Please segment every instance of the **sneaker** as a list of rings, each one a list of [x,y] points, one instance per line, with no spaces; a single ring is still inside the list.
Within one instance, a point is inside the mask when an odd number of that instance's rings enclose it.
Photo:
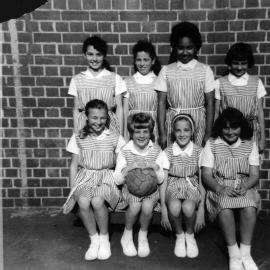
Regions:
[[[149,244],[147,238],[143,239],[139,239],[138,242],[138,256],[141,257],[147,257],[150,253],[150,249]]]
[[[127,256],[132,257],[137,255],[137,251],[134,244],[133,239],[125,239],[122,235],[121,242],[120,240],[123,251],[123,253]]]
[[[186,252],[185,239],[184,234],[182,234],[176,238],[175,246],[174,251],[174,253],[176,257],[180,257],[181,258],[186,257]]]
[[[229,270],[244,270],[243,267],[241,257],[233,256],[234,257],[229,257]]]
[[[192,258],[193,258],[197,257],[199,253],[198,248],[196,241],[194,237],[194,234],[187,234],[186,232],[185,236],[187,251],[186,249],[187,255],[187,257]]]
[[[245,270],[258,270],[258,268],[256,264],[250,254],[249,255],[243,256],[242,257],[242,262]]]
[[[102,260],[106,260],[110,258],[111,256],[111,251],[109,239],[105,239],[103,238],[100,242],[100,244],[98,252],[97,259]]]
[[[92,241],[91,242],[88,249],[85,254],[85,260],[89,260],[89,261],[97,259],[98,255],[99,247],[100,246],[99,243],[99,238],[98,240]]]

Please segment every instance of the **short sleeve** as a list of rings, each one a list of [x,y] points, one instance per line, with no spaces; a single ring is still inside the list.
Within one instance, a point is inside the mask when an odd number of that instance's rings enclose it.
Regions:
[[[206,66],[205,83],[205,88],[204,92],[207,93],[208,93],[214,90],[214,84],[215,80],[214,79],[214,75],[212,69],[211,70],[210,66]]]
[[[266,96],[267,93],[265,88],[260,78],[259,81],[257,91],[257,95],[258,99],[262,98],[262,97]]]
[[[169,170],[170,167],[170,163],[166,154],[164,151],[161,151],[161,152],[158,156],[156,160],[156,164],[159,165],[160,168],[164,169]]]
[[[77,96],[77,88],[75,83],[74,76],[71,80],[68,91],[68,94],[73,96]]]
[[[127,166],[127,162],[121,151],[120,151],[117,157],[116,163],[116,167],[114,172],[113,174],[114,180],[117,185],[119,185],[123,184],[125,180],[122,174],[122,170]]]
[[[208,140],[205,146],[202,151],[201,155],[201,159],[200,163],[201,167],[208,167],[213,168],[214,166],[214,158],[213,154],[211,150],[210,143]]]
[[[127,93],[127,88],[126,84],[123,79],[122,79],[120,75],[116,74],[116,79],[115,92],[115,96],[122,94]]]
[[[159,73],[159,74],[155,81],[155,87],[154,87],[156,91],[167,92],[167,87],[166,76],[167,68],[168,67],[164,66]]]
[[[220,100],[221,99],[220,92],[220,83],[219,79],[218,79],[214,81],[215,96],[215,99]]]
[[[121,148],[126,144],[126,143],[123,137],[120,135],[118,141],[116,149],[115,148],[115,153],[119,153]]]
[[[249,157],[249,165],[258,166],[260,165],[259,160],[259,153],[258,148],[255,142],[253,144],[251,153]]]
[[[68,143],[67,148],[66,146],[66,151],[67,151],[71,153],[79,155],[80,153],[80,149],[77,144],[76,140],[76,136],[74,133]]]

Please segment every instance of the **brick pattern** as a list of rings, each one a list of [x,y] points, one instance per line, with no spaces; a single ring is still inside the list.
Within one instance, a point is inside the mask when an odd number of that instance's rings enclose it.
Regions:
[[[108,58],[116,72],[123,76],[132,75],[132,45],[139,39],[149,38],[154,43],[162,64],[166,64],[170,50],[168,39],[171,26],[182,20],[188,20],[197,24],[202,34],[204,44],[199,56],[200,60],[211,65],[217,77],[221,75],[225,68],[223,61],[225,53],[231,44],[238,41],[243,41],[251,43],[255,53],[256,67],[250,72],[260,76],[269,94],[270,86],[270,51],[269,47],[270,37],[270,2],[266,0],[257,1],[251,0],[167,0],[51,0],[35,11],[16,20],[18,35],[19,64],[22,84],[21,92],[23,108],[23,118],[24,128],[20,134],[17,128],[18,124],[12,62],[11,46],[10,42],[11,38],[7,22],[2,24],[4,39],[2,50],[3,54],[3,118],[2,125],[4,129],[2,141],[3,152],[2,163],[3,169],[2,194],[4,207],[21,207],[26,200],[29,207],[54,207],[62,204],[69,191],[68,182],[70,155],[65,152],[65,146],[72,132],[72,113],[73,99],[67,95],[67,89],[72,75],[86,68],[80,45],[86,37],[97,33],[109,42],[109,53]],[[260,189],[263,213],[270,212],[270,185],[268,180],[270,171],[269,151],[270,141],[267,139],[267,149],[261,171]],[[18,156],[18,136],[23,136],[26,149],[26,160],[27,186],[23,185],[20,173],[20,160]],[[266,96],[265,103],[266,132],[269,139],[270,117],[270,99]]]

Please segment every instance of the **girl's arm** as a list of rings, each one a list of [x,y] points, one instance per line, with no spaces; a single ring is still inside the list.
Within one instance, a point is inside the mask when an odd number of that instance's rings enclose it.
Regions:
[[[168,171],[169,170],[164,170],[164,180],[163,182],[160,186],[159,191],[160,195],[161,211],[161,225],[166,229],[171,230],[171,227],[168,216],[168,212],[166,204],[165,197],[167,187]]]
[[[78,119],[78,115],[79,113],[78,108],[79,110],[78,98],[77,96],[74,96],[74,105],[73,114],[73,118],[74,132],[78,132],[78,125],[77,127]]]
[[[124,114],[123,107],[123,96],[124,95],[120,94],[115,97],[116,105],[117,106],[116,109],[116,115],[118,119],[120,128],[120,133],[123,137],[124,135],[124,117],[123,112]]]
[[[129,140],[129,135],[127,127],[127,121],[129,113],[128,97],[127,99],[127,97],[123,97],[123,106],[124,122],[124,138],[127,143]]]
[[[74,180],[77,174],[78,170],[79,155],[75,154],[72,154],[72,158],[70,166],[70,187],[73,187],[74,183]]]
[[[220,100],[219,99],[215,99],[215,112],[214,121],[218,118],[219,114],[220,106]]]
[[[164,149],[165,148],[167,143],[166,140],[165,126],[166,114],[166,107],[167,93],[165,92],[158,91],[158,103],[157,116],[159,135],[159,144],[162,149]]]
[[[265,124],[263,108],[263,101],[261,97],[258,102],[258,120],[260,128],[260,132],[259,145],[258,144],[259,149],[259,153],[262,153],[265,148]]]
[[[202,145],[204,146],[207,140],[210,138],[211,134],[214,117],[215,110],[214,105],[214,99],[215,91],[212,91],[205,94],[205,98],[206,118],[206,126],[205,135],[203,139]]]

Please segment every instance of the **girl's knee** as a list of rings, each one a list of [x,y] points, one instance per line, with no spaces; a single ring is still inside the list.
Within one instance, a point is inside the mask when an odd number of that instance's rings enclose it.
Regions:
[[[152,214],[154,207],[154,205],[152,201],[150,200],[144,200],[142,204],[142,212],[147,215]]]
[[[188,217],[189,217],[193,216],[196,209],[196,205],[194,201],[189,200],[185,200],[182,204],[182,210],[185,216]]]
[[[240,214],[241,212],[241,216],[245,219],[247,219],[247,220],[256,218],[256,208],[252,207],[247,207],[242,209],[241,208]]]
[[[180,215],[181,209],[181,201],[179,200],[170,200],[168,203],[168,208],[171,215],[176,217]]]
[[[129,214],[136,215],[140,212],[141,208],[141,203],[130,203],[129,206],[128,211],[131,213]]]
[[[86,198],[82,197],[81,196],[78,200],[78,203],[80,211],[89,211],[90,205],[90,200]]]
[[[94,197],[91,202],[92,205],[94,209],[96,209],[101,208],[104,204],[104,198],[100,197]]]

